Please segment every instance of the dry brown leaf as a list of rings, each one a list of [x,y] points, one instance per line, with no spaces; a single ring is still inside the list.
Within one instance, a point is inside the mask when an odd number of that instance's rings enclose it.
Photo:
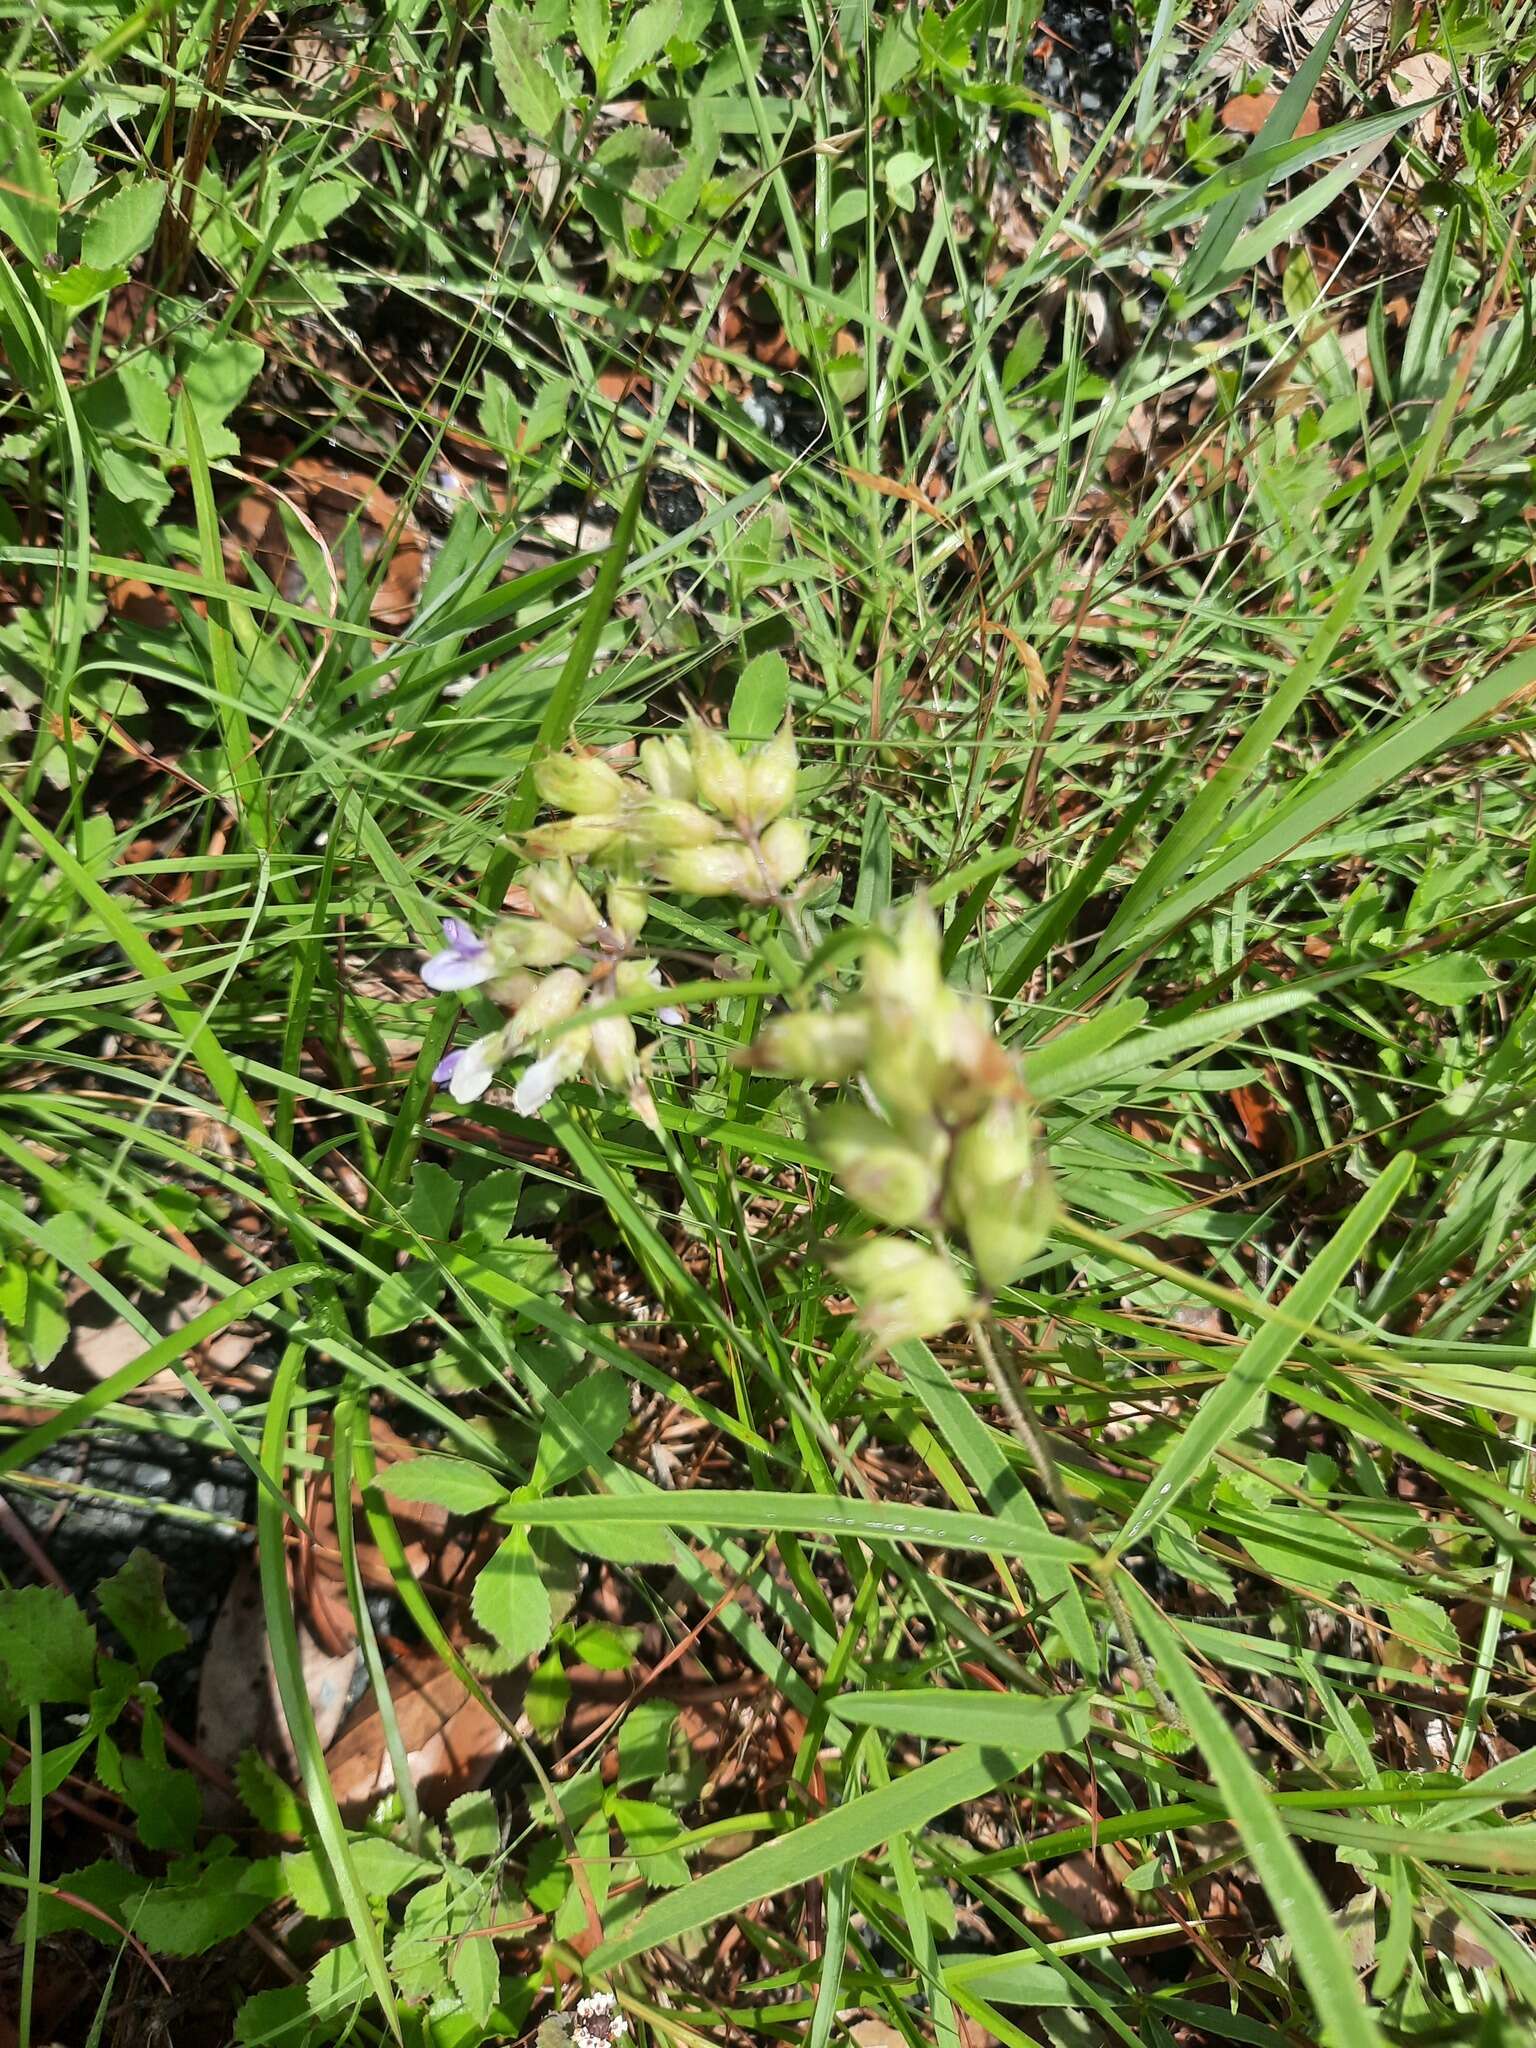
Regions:
[[[389,1690],[413,1782],[423,1811],[439,1816],[458,1795],[479,1788],[511,1738],[500,1720],[468,1692],[458,1677],[432,1651],[419,1649],[408,1651],[389,1672]],[[325,1759],[339,1807],[349,1821],[361,1820],[396,1782],[377,1700],[370,1694],[352,1711]]]
[[[267,1749],[276,1733],[271,1700],[268,1644],[256,1561],[248,1557],[241,1565],[214,1622],[203,1659],[197,1705],[197,1744],[210,1759],[230,1773],[246,1748]]]
[[[241,1754],[253,1747],[292,1779],[298,1771],[273,1671],[257,1563],[250,1557],[240,1567],[216,1619],[203,1660],[198,1694],[197,1743],[208,1758],[232,1776]],[[300,1619],[297,1625],[301,1664],[310,1705],[322,1747],[330,1741],[342,1723],[360,1655],[354,1645],[335,1656],[323,1648]]]
[[[329,1459],[309,1488],[305,1511],[311,1535],[301,1543],[296,1568],[296,1595],[319,1643],[335,1655],[356,1643],[355,1623],[342,1571]],[[458,1579],[466,1564],[466,1548],[448,1535],[449,1514],[435,1503],[391,1502],[391,1508],[412,1577],[432,1591],[443,1593]],[[389,1590],[394,1578],[373,1540],[358,1490],[353,1488],[353,1531],[360,1577],[367,1588]],[[375,1458],[380,1469],[416,1456],[415,1447],[376,1416],[369,1424]],[[326,1442],[322,1425],[316,1425],[310,1436],[310,1449],[324,1457]]]
[[[1282,1114],[1274,1096],[1261,1082],[1242,1086],[1231,1091],[1230,1099],[1242,1125],[1247,1142],[1264,1157],[1283,1161],[1289,1158],[1292,1148],[1290,1127]]]
[[[1221,112],[1222,126],[1229,132],[1253,136],[1259,132],[1278,102],[1279,94],[1272,91],[1254,94],[1241,94],[1226,103]],[[1316,133],[1322,123],[1316,100],[1310,98],[1296,126],[1295,135],[1301,137]]]

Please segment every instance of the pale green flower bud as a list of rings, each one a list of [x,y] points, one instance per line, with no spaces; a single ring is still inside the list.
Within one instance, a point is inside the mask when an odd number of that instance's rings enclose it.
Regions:
[[[523,968],[543,968],[558,965],[567,960],[577,949],[579,941],[569,932],[542,919],[520,919],[508,927],[508,936],[497,945],[498,955],[504,945],[508,959]]]
[[[877,1349],[886,1349],[905,1340],[933,1337],[968,1316],[974,1303],[960,1274],[946,1256],[904,1239],[875,1238],[866,1240],[838,1261],[836,1271],[859,1301],[859,1321]]]
[[[745,814],[747,805],[747,765],[727,736],[695,720],[690,732],[690,753],[699,795],[712,809],[733,820]]]
[[[631,813],[628,823],[631,834],[640,844],[656,850],[673,851],[708,845],[722,837],[724,829],[720,822],[695,804],[679,799],[654,799],[640,805]]]
[[[924,1020],[904,1006],[889,1000],[870,1007],[870,1048],[864,1064],[870,1085],[883,1111],[895,1121],[921,1121],[933,1116],[943,1072]]]
[[[669,800],[690,801],[696,796],[696,782],[688,745],[679,735],[673,734],[663,738],[653,737],[642,742],[637,753],[640,773],[657,797]]]
[[[940,1191],[944,1136],[936,1125],[909,1138],[857,1103],[838,1103],[816,1115],[810,1131],[814,1142],[826,1156],[843,1190],[878,1221],[897,1226],[913,1225],[930,1214]]]
[[[1018,1085],[1016,1065],[995,1034],[989,1013],[981,1003],[951,994],[939,1011],[934,1036],[941,1063],[937,1100],[946,1121],[952,1126],[962,1125],[981,1115],[996,1097],[1015,1095]]]
[[[614,969],[613,982],[616,995],[621,998],[642,996],[661,986],[660,971],[656,962],[648,958],[636,957],[620,961]]]
[[[806,1082],[831,1083],[846,1079],[866,1063],[870,1045],[867,1019],[862,1011],[850,1009],[839,1012],[812,1010],[786,1012],[769,1020],[738,1062],[754,1069]]]
[[[617,817],[576,816],[544,823],[535,827],[525,836],[523,843],[527,850],[541,857],[569,859],[583,859],[599,854],[617,838],[619,829]]]
[[[523,884],[535,908],[543,917],[579,942],[593,937],[603,921],[597,905],[564,862],[529,869],[522,877]]]
[[[877,1004],[889,1000],[924,1017],[931,1012],[946,995],[941,962],[941,936],[936,918],[925,896],[915,896],[901,916],[894,935],[895,945],[878,941],[870,947],[865,959],[865,984],[868,997]]]
[[[745,813],[753,825],[760,829],[789,809],[795,798],[798,781],[798,760],[791,720],[787,715],[776,737],[751,755],[746,762],[746,794]]]
[[[639,881],[625,880],[611,883],[606,894],[605,904],[608,926],[623,942],[634,943],[640,937],[649,914],[650,893]]]
[[[762,861],[775,885],[782,890],[799,878],[809,863],[811,848],[809,830],[799,818],[781,817],[767,828],[759,842]]]
[[[543,759],[535,766],[533,779],[543,801],[557,810],[590,818],[615,817],[624,801],[625,787],[620,774],[595,754],[556,754]]]
[[[1040,1151],[1037,1133],[1027,1105],[1020,1100],[998,1098],[955,1139],[944,1207],[949,1220],[964,1233],[979,1276],[994,1291],[1010,1283],[1046,1242],[1057,1213],[1054,1188]]]
[[[631,1020],[623,1015],[596,1019],[591,1026],[589,1060],[596,1079],[608,1087],[628,1089],[638,1071],[637,1036]]]
[[[523,1044],[573,1015],[581,1005],[587,990],[587,978],[573,968],[557,968],[540,982],[526,1001],[520,1006],[507,1029],[508,1038],[513,1045]]]
[[[503,1009],[515,1010],[525,1002],[537,987],[537,980],[531,973],[518,969],[496,978],[486,984],[486,991],[491,1000]]]
[[[672,853],[659,862],[661,873],[670,886],[690,894],[709,897],[733,895],[756,898],[762,895],[762,876],[756,862],[746,847],[737,840],[715,845],[695,847]]]

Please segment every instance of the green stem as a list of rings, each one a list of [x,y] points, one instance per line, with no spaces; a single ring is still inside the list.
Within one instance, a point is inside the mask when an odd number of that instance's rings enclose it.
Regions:
[[[1034,1466],[1046,1494],[1063,1519],[1069,1535],[1089,1547],[1098,1548],[1065,1486],[1052,1449],[1028,1412],[1021,1383],[1011,1363],[993,1343],[985,1316],[979,1315],[969,1324],[973,1342],[1009,1424]],[[1125,1603],[1114,1582],[1115,1560],[1105,1556],[1093,1570],[1137,1686],[1151,1697],[1165,1722],[1176,1729],[1184,1725],[1178,1711],[1159,1683]]]
[[[42,1724],[40,1704],[33,1702],[28,1705],[29,1785],[30,1795],[27,1887],[24,1914],[22,1967],[19,1999],[18,2048],[30,2048],[36,1953],[43,1822]]]

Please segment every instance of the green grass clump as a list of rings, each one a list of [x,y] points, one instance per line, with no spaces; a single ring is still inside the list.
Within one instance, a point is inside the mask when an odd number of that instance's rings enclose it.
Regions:
[[[1197,9],[564,0],[320,9],[83,4],[9,10],[0,99],[0,1002],[1,1483],[0,1706],[17,1858],[3,1871],[23,2048],[64,2039],[610,2048],[618,2038],[1133,2044],[1523,2042],[1536,2004],[1528,1673],[1533,1377],[1533,373],[1528,202],[1536,28],[1526,11]],[[213,1760],[193,1740],[199,1666],[165,1530],[232,1534],[222,1508],[94,1488],[66,1460],[98,1445],[194,1446],[245,1490],[281,1738]],[[377,1740],[361,1794],[313,1679],[316,1640],[340,1627]],[[73,1517],[108,1509],[138,1540],[71,1571]],[[418,1701],[435,1685],[460,1719],[430,1759]]]

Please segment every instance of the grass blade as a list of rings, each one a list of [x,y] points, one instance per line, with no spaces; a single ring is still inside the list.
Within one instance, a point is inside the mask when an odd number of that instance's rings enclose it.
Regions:
[[[1286,1322],[1267,1321],[1241,1353],[1222,1382],[1205,1397],[1192,1420],[1135,1505],[1115,1543],[1113,1555],[1122,1555],[1142,1542],[1211,1463],[1224,1442],[1243,1422],[1274,1376],[1328,1306],[1413,1175],[1413,1156],[1402,1152],[1395,1157],[1285,1298]]]
[[[1127,1573],[1122,1575],[1122,1591],[1141,1637],[1156,1662],[1159,1677],[1185,1721],[1264,1887],[1269,1902],[1291,1942],[1295,1965],[1316,2004],[1325,2048],[1383,2048],[1383,2041],[1324,1896],[1278,1816],[1267,1789],[1213,1700],[1209,1697],[1167,1619]]]
[[[919,1830],[949,1808],[980,1797],[1017,1774],[1019,1762],[1004,1749],[964,1747],[924,1765],[886,1787],[869,1792],[652,1902],[622,1933],[601,1944],[589,1959],[589,1969],[598,1974],[650,1949],[722,1919],[766,1897],[784,1894],[868,1854],[893,1836]]]

